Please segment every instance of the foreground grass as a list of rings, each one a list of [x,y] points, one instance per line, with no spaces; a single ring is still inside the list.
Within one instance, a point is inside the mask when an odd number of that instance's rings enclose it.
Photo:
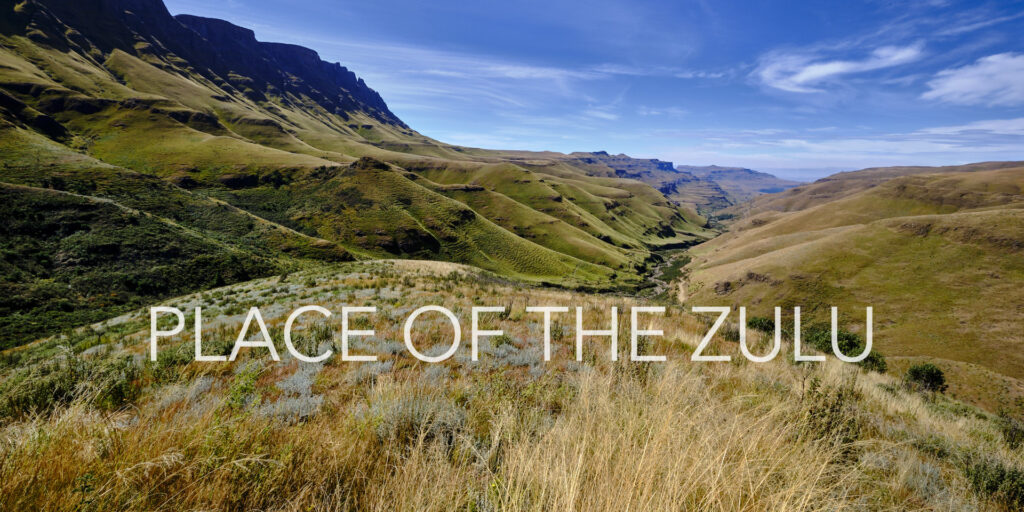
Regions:
[[[610,362],[605,341],[589,339],[582,364],[572,360],[570,317],[556,325],[553,361],[544,363],[539,352],[539,321],[523,314],[524,305],[557,304],[586,306],[586,326],[606,325],[608,306],[630,307],[634,299],[522,288],[445,263],[356,263],[322,272],[256,281],[170,302],[177,306],[205,305],[210,352],[229,350],[243,307],[261,305],[275,339],[289,310],[313,302],[337,311],[341,304],[377,304],[381,313],[360,328],[376,328],[377,335],[356,346],[357,352],[379,354],[377,363],[300,364],[288,358],[276,364],[257,351],[233,363],[190,363],[191,332],[163,346],[159,363],[143,362],[146,329],[135,316],[121,317],[75,339],[53,340],[5,356],[0,396],[7,406],[0,435],[0,509],[5,510],[244,510],[838,510],[1011,510],[1021,506],[1022,453],[995,418],[967,406],[908,393],[887,377],[830,361],[819,366],[796,366],[781,357],[772,363],[691,363],[687,357],[702,333],[703,323],[676,311],[643,327],[665,329],[667,338],[644,341],[647,351],[668,355],[668,363],[628,363],[628,342],[621,344],[619,362]],[[463,317],[472,304],[505,305],[510,314],[487,317],[487,324],[505,329],[507,336],[482,344],[480,362],[470,362],[466,346],[446,363],[424,364],[400,348],[401,321],[412,307],[442,303]],[[70,389],[67,399],[18,408],[10,400],[41,382],[40,366],[62,360],[90,365],[79,382],[40,390]],[[332,343],[333,323],[309,324],[297,343],[306,350]],[[448,331],[424,316],[424,334],[415,340],[429,352],[443,347]],[[737,353],[736,344],[718,339],[714,353]]]

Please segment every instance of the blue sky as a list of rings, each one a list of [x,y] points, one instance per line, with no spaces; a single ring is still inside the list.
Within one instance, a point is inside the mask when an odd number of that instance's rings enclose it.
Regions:
[[[170,12],[222,18],[254,30],[259,40],[295,43],[316,49],[325,60],[342,62],[378,90],[395,113],[419,132],[446,142],[488,148],[570,151],[603,150],[688,164],[739,165],[808,180],[838,170],[901,164],[943,165],[988,160],[1024,160],[1024,1],[1006,2],[907,1],[817,2],[596,0],[572,2],[556,0],[457,1],[377,0],[356,2],[244,0],[166,0]]]

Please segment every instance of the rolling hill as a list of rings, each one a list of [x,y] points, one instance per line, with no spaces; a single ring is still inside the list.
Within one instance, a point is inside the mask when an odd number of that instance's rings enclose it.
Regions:
[[[735,221],[727,233],[694,249],[686,280],[679,290],[686,302],[748,305],[756,314],[769,315],[773,306],[801,306],[805,320],[828,321],[828,306],[840,306],[843,321],[862,330],[864,306],[874,307],[876,347],[902,367],[913,361],[932,360],[955,376],[950,391],[962,398],[994,410],[1024,411],[1024,343],[1020,322],[1024,308],[1024,164],[1017,162],[938,168],[887,168],[845,173],[783,192],[754,199],[750,204],[751,215]]]
[[[672,163],[653,159],[635,159],[622,154],[612,155],[602,151],[587,153],[573,153],[567,156],[573,161],[595,175],[610,176],[637,180],[648,184],[657,189],[675,203],[705,214],[730,206],[733,202],[728,195],[716,182],[702,178],[685,170],[674,167]]]

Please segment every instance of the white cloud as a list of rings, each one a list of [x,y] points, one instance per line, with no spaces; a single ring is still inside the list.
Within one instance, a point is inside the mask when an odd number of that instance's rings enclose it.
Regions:
[[[1024,54],[1010,53],[1002,53],[981,58],[974,63],[962,67],[942,70],[928,84],[930,90],[922,94],[922,98],[957,104],[971,105],[1010,106],[1024,105]]]
[[[961,125],[936,127],[920,130],[920,133],[936,135],[958,135],[977,134],[1000,135],[1011,135],[1024,136],[1024,118],[1017,118],[1013,119],[991,120],[977,121]]]
[[[762,83],[770,87],[790,92],[804,93],[823,92],[821,88],[815,88],[817,84],[839,76],[887,68],[915,61],[924,54],[920,43],[907,46],[886,46],[877,48],[866,58],[859,60],[829,60],[821,59],[814,55],[795,53],[771,53],[762,57],[760,66],[754,72]]]

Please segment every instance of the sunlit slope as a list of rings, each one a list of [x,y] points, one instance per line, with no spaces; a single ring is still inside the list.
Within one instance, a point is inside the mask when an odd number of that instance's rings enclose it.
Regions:
[[[487,219],[465,204],[434,191],[438,187],[419,176],[370,158],[364,158],[342,169],[325,169],[279,189],[270,187],[209,192],[230,203],[236,204],[256,214],[330,240],[336,240],[366,255],[383,255],[392,254],[430,259],[443,259],[471,264],[513,277],[582,286],[589,282],[608,282],[614,270],[566,255],[522,238]]]
[[[964,165],[934,167],[918,166],[882,167],[839,173],[778,193],[757,197],[748,202],[731,207],[726,212],[747,216],[766,211],[792,211],[805,209],[860,192],[879,185],[890,179],[912,175],[956,173],[992,170],[1007,168],[1024,167],[1024,162],[984,162]]]
[[[11,126],[0,126],[0,149],[5,157],[0,172],[0,182],[58,190],[118,203],[126,207],[160,217],[228,243],[247,247],[275,256],[291,256],[316,260],[339,261],[352,259],[346,250],[336,243],[303,234],[217,200],[188,191],[150,175],[106,164],[86,155],[71,150],[35,133]]]
[[[631,286],[645,270],[652,250],[691,244],[708,237],[701,218],[677,207],[651,186],[635,181],[591,174],[563,155],[541,153],[529,164],[503,154],[446,145],[414,132],[389,111],[381,98],[346,68],[321,61],[313,51],[296,46],[257,42],[251,31],[222,21],[188,16],[171,17],[158,0],[144,0],[127,13],[106,5],[87,13],[62,0],[49,0],[7,5],[0,52],[0,116],[10,125],[48,138],[53,144],[37,151],[87,155],[101,162],[149,175],[201,196],[215,197],[260,218],[342,245],[359,254],[444,259],[473,264],[519,278],[576,286]],[[365,156],[387,164],[377,173],[348,172],[349,164]],[[480,186],[484,194],[466,195]]]
[[[905,176],[842,198],[791,213],[769,212],[736,221],[728,233],[695,249],[687,282],[681,284],[681,293],[689,302],[746,305],[759,314],[769,314],[773,306],[802,307],[805,320],[827,321],[828,307],[839,306],[842,314],[855,325],[863,323],[863,307],[874,306],[876,345],[886,355],[940,358],[944,360],[973,363],[1014,379],[1024,379],[1024,286],[1024,167],[988,171]],[[989,405],[1022,408],[1020,381],[1011,382],[1015,391],[999,398],[989,394],[974,401]],[[967,377],[959,382],[965,394],[974,393]]]
[[[3,346],[12,346],[81,325],[167,296],[307,267],[313,262],[346,261],[353,257],[337,243],[303,234],[208,197],[194,194],[152,176],[105,164],[70,150],[33,132],[8,126],[0,128],[0,148],[5,158],[0,172],[4,225],[0,286],[3,290]]]

